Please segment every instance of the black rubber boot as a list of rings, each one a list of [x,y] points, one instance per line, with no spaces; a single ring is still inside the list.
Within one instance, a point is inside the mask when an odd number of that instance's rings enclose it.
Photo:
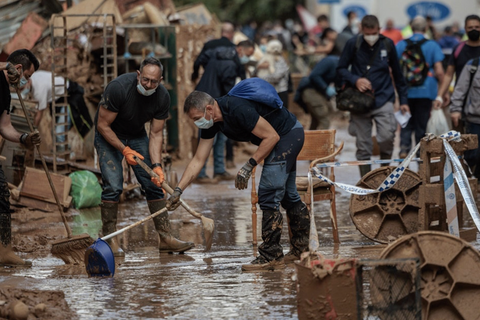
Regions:
[[[253,271],[272,270],[284,268],[285,264],[283,260],[283,251],[280,242],[282,229],[283,217],[279,210],[264,210],[262,217],[262,235],[263,243],[258,248],[259,256],[249,264],[242,265],[242,271]]]
[[[292,208],[287,210],[287,214],[289,221],[290,229],[292,233],[291,244],[292,249],[286,254],[284,259],[286,263],[291,262],[295,260],[299,260],[301,253],[308,251],[309,240],[310,218],[309,212],[307,207],[305,203],[299,200]]]
[[[360,174],[361,178],[371,171],[371,165],[361,165],[359,166]]]
[[[182,253],[195,247],[194,243],[189,242],[185,242],[177,239],[170,233],[171,228],[167,210],[161,214],[153,218],[156,230],[160,236],[159,253],[169,253],[178,252]],[[148,202],[148,206],[151,214],[161,210],[166,206],[166,200],[159,200],[157,201],[152,201]]]
[[[264,210],[262,216],[262,238],[263,242],[258,248],[259,253],[269,261],[276,260],[283,258],[283,251],[280,242],[282,229],[283,217],[279,210]]]
[[[102,232],[104,236],[108,235],[116,231],[117,216],[118,208],[118,203],[114,202],[102,202],[101,207],[102,228]],[[125,253],[120,246],[117,236],[107,240],[107,242],[110,246],[115,257],[124,257]]]

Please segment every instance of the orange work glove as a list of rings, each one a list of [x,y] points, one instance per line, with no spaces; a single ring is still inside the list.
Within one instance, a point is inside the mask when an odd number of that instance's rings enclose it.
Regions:
[[[159,164],[154,164],[153,171],[155,173],[158,175],[158,178],[154,177],[151,178],[151,180],[157,187],[161,187],[163,182],[165,181],[163,170]]]
[[[134,160],[134,156],[136,156],[142,160],[144,160],[144,157],[140,154],[129,147],[128,146],[123,149],[122,154],[125,156],[127,163],[133,166],[139,164]]]

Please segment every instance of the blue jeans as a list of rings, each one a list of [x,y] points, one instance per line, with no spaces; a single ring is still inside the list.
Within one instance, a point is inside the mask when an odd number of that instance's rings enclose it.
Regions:
[[[213,150],[214,164],[214,175],[218,174],[222,174],[226,172],[224,161],[224,151],[227,138],[222,132],[218,132],[214,138]],[[208,160],[207,160],[201,170],[198,176],[200,178],[207,177],[206,168]]]
[[[465,153],[465,159],[470,167],[475,169],[474,170],[473,174],[474,174],[476,178],[480,178],[480,153],[479,148],[477,148],[472,150],[467,150]],[[471,134],[476,134],[479,139],[480,139],[480,124],[468,122],[469,121],[465,121],[465,127],[466,133]]]
[[[279,210],[281,204],[287,210],[292,208],[297,201],[302,201],[297,191],[296,184],[296,160],[299,153],[303,146],[304,140],[304,131],[302,126],[298,121],[289,133],[281,137],[280,140],[264,161],[262,173],[260,180],[258,193],[260,210]]]
[[[400,153],[409,153],[411,149],[412,145],[412,133],[415,132],[415,144],[419,143],[421,139],[425,136],[427,124],[429,119],[432,105],[432,101],[428,98],[422,99],[408,99],[408,103],[410,108],[411,117],[406,127],[401,129],[400,136]]]
[[[97,151],[103,184],[103,189],[101,197],[102,201],[118,202],[123,189],[123,170],[122,161],[124,157],[121,151],[118,150],[108,143],[98,131],[95,131],[95,136],[94,145]],[[138,165],[131,166],[137,179],[141,185],[146,197],[147,201],[164,199],[164,194],[162,188],[158,188],[152,181],[148,173]],[[122,143],[144,156],[144,162],[151,167],[151,162],[148,148],[149,140],[146,134],[144,137],[132,139],[119,139]]]

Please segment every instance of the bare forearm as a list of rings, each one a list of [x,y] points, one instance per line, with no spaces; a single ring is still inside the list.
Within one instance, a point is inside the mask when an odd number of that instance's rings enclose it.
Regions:
[[[125,147],[125,145],[119,140],[117,136],[109,126],[104,127],[102,126],[97,126],[97,129],[99,132],[108,143],[118,150],[122,152]]]
[[[447,92],[451,82],[453,78],[453,73],[449,72],[450,70],[447,69],[447,73],[446,71],[445,73],[442,80],[439,79],[440,83],[439,89],[438,92],[438,96],[444,96]]]
[[[201,161],[201,159],[194,157],[188,165],[181,178],[180,182],[178,183],[178,187],[179,187],[183,190],[184,190],[190,185],[200,172],[205,162],[206,161]]]
[[[161,163],[162,159],[161,151],[162,149],[163,138],[163,134],[161,131],[160,133],[154,134],[151,133],[149,139],[149,151],[152,164],[155,163]]]
[[[270,153],[273,149],[279,140],[279,136],[277,135],[262,140],[262,141],[252,157],[254,158],[257,163],[259,163],[265,159]]]
[[[10,125],[2,126],[0,129],[0,135],[5,139],[9,141],[19,143],[20,141],[20,137],[22,134],[23,133],[19,133],[10,123]]]

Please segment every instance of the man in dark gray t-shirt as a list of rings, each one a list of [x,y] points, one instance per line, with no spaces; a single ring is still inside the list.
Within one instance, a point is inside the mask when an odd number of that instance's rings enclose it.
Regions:
[[[161,164],[161,154],[163,138],[163,130],[168,114],[170,103],[170,97],[167,91],[161,84],[163,67],[159,60],[155,58],[147,58],[141,63],[140,70],[135,73],[123,74],[108,84],[99,105],[95,120],[95,147],[98,154],[103,184],[101,214],[102,218],[102,231],[104,235],[115,232],[117,219],[118,203],[123,190],[123,174],[122,165],[123,155],[132,167],[136,177],[145,193],[149,209],[152,214],[164,208],[165,204],[164,194],[161,186],[164,180],[164,176]],[[194,247],[193,243],[180,241],[172,236],[170,230],[170,224],[167,210],[154,218],[155,227],[160,237],[159,253],[183,252]],[[150,178],[149,174],[137,165],[134,155],[141,159],[152,168],[159,178]],[[115,237],[109,241],[115,256],[124,256],[124,253]],[[150,122],[150,131],[148,137],[145,128],[146,122]]]

